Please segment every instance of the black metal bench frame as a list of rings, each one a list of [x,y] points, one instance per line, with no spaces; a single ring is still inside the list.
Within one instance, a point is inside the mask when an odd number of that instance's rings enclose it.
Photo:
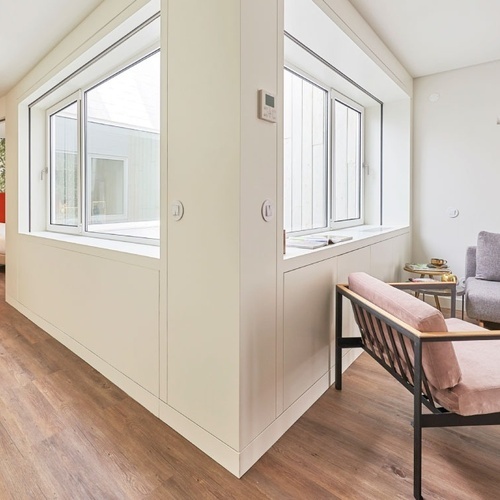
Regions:
[[[429,427],[495,425],[500,424],[500,413],[463,416],[451,412],[436,404],[432,396],[422,364],[422,348],[424,343],[446,341],[475,341],[500,339],[500,331],[443,332],[433,333],[420,332],[350,290],[347,285],[336,285],[335,350],[335,389],[342,390],[342,349],[351,348],[362,348],[384,368],[413,395],[414,460],[413,473],[414,496],[417,500],[422,498],[421,482],[422,470],[422,428]],[[343,337],[343,301],[344,297],[351,302],[355,319],[360,331],[361,337]],[[391,286],[417,292],[422,288],[429,288],[429,283],[395,283]],[[422,406],[428,408],[432,413],[422,414]],[[433,287],[446,287],[446,284],[437,282]],[[401,348],[403,360],[398,352],[397,345]],[[407,344],[411,346],[413,357],[408,350]],[[380,335],[376,332],[384,332],[388,335]],[[404,342],[405,337],[410,343]]]

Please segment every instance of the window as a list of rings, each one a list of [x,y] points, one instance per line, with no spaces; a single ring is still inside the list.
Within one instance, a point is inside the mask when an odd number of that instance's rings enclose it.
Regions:
[[[75,101],[54,112],[49,111],[50,133],[50,171],[49,175],[50,181],[50,225],[77,227],[79,222],[78,208],[79,204],[79,176],[78,153],[79,146],[78,117],[78,103]]]
[[[142,26],[56,85],[30,105],[30,141],[31,201],[30,230],[45,230],[136,242],[158,244],[160,227],[160,52],[158,48],[159,32],[159,17],[155,16]],[[40,209],[44,202],[46,207],[45,221]]]
[[[290,232],[325,228],[328,224],[327,219],[328,205],[327,201],[328,185],[327,153],[328,145],[327,135],[328,115],[327,111],[328,95],[327,91],[287,69],[285,73],[284,134],[285,189],[284,191],[285,213],[285,229]]]
[[[337,97],[332,100],[333,127],[332,133],[334,140],[332,149],[333,177],[332,188],[333,192],[332,201],[332,217],[333,223],[352,221],[358,221],[362,218],[361,207],[362,174],[361,161],[362,153],[361,149],[362,127],[362,109],[354,104],[348,105]]]
[[[49,229],[130,237],[159,239],[159,52],[155,52],[87,90],[82,89],[81,95],[76,98],[70,97],[54,109],[48,111],[50,126],[50,216]]]
[[[286,67],[284,77],[284,225],[287,233],[310,232],[363,223],[362,191],[363,125],[363,107],[338,93],[319,84]]]

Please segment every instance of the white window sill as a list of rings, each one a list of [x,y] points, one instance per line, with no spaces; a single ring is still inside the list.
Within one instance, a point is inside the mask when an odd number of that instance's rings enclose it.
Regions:
[[[353,239],[314,249],[310,249],[291,247],[286,246],[286,252],[283,256],[284,260],[284,272],[350,252],[369,245],[407,233],[410,229],[409,226],[393,226],[393,227],[373,225],[364,225],[351,228],[332,231],[326,231],[330,234],[337,234],[340,236],[349,236]]]

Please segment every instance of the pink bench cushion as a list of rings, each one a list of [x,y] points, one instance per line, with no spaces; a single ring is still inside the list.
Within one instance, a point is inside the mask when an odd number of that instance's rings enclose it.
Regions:
[[[351,290],[420,332],[444,332],[448,331],[444,318],[440,311],[409,294],[393,287],[365,273],[357,272],[349,275],[348,279]],[[461,372],[454,348],[450,341],[423,344],[422,363],[427,378],[435,389],[448,389],[458,384],[461,378]]]
[[[500,412],[500,372],[499,368],[500,350],[500,341],[496,340],[489,341],[469,341],[453,342],[462,373],[462,379],[454,388],[443,390],[433,389],[433,396],[440,404],[450,411],[466,416],[471,415]],[[479,331],[485,329],[455,318],[446,320],[449,331]]]

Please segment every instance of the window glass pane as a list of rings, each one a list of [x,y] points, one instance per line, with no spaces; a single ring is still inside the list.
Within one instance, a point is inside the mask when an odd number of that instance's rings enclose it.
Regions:
[[[361,204],[361,157],[360,153],[361,139],[361,113],[351,108],[339,101],[335,101],[334,136],[334,170],[333,189],[334,195],[333,199],[334,215],[335,222],[350,220],[360,218]]]
[[[78,133],[77,118],[78,108],[76,102],[50,116],[51,144],[51,159],[50,163],[51,173],[51,206],[50,223],[55,225],[78,226],[78,188],[79,184],[78,173]]]
[[[327,226],[327,165],[326,114],[327,92],[319,87],[290,71],[285,70],[284,81],[284,224],[287,232],[299,231],[323,228]]]
[[[90,213],[90,224],[99,224],[104,217],[108,221],[114,218],[120,220],[126,217],[126,200],[127,196],[126,191],[127,188],[125,166],[125,161],[107,158],[91,158]]]
[[[160,196],[159,182],[160,82],[160,56],[157,52],[86,92],[86,165],[87,231],[145,238],[159,238]]]

